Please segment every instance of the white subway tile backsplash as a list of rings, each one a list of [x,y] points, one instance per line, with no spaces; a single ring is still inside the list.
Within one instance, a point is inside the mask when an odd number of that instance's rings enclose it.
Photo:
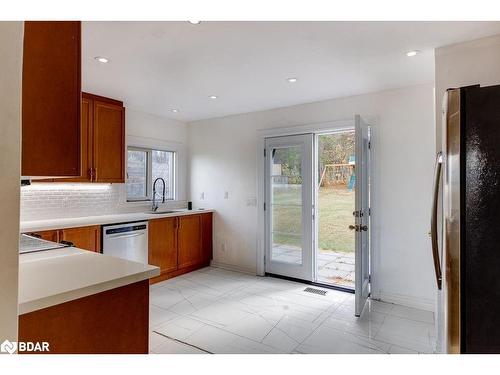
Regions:
[[[101,184],[97,185],[83,184],[54,184],[36,183],[31,186],[21,187],[21,220],[36,220],[56,218],[112,214],[126,210],[120,203],[121,192],[121,188],[120,184]]]
[[[124,184],[107,184],[85,183],[76,184],[64,183],[34,183],[30,186],[21,187],[21,221],[40,220],[62,218],[105,215],[132,212],[143,212],[149,209],[151,203],[126,203],[125,190]],[[170,201],[164,205],[169,208],[183,208],[187,203],[183,201]]]

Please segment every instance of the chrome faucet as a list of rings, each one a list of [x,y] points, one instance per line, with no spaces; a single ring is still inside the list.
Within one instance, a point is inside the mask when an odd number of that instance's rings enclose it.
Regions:
[[[163,184],[162,197],[162,203],[165,203],[165,192],[166,186],[165,181],[163,178],[159,177],[160,178],[156,178],[153,184],[153,188],[152,207],[152,211],[155,212],[156,212],[158,208],[158,204],[156,201],[157,192],[156,191],[156,183],[159,181],[157,180],[161,180]]]

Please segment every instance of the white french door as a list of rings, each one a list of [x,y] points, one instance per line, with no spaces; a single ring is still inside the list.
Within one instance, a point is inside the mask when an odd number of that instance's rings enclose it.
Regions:
[[[316,267],[318,263],[315,258],[318,253],[317,247],[314,198],[318,194],[319,184],[315,183],[314,173],[317,153],[314,134],[297,135],[265,138],[265,272],[308,281],[316,282]],[[355,314],[360,317],[370,292],[370,127],[357,114],[352,124],[355,130],[355,224],[348,227],[355,232]]]
[[[265,267],[267,273],[275,274],[309,281],[313,281],[313,208],[313,134],[298,135],[267,138],[265,142],[265,187],[266,201],[265,214],[266,226]]]
[[[355,225],[353,226],[355,231],[355,315],[360,317],[370,292],[369,288],[370,284],[370,221],[370,127],[362,119],[359,115],[355,115],[355,136],[356,170],[355,199]]]

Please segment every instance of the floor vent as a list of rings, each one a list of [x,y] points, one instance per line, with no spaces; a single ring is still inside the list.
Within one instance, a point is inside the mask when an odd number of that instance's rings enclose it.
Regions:
[[[306,292],[325,296],[327,292],[328,291],[319,289],[308,287],[303,291]]]

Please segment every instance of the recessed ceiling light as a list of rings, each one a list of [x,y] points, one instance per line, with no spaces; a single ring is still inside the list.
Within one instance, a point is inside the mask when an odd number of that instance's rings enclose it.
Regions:
[[[201,23],[201,21],[197,20],[189,20],[188,22],[191,24],[196,25]]]
[[[109,61],[110,60],[104,57],[98,56],[94,58],[96,59],[94,60],[96,60],[102,63],[108,63]]]
[[[293,77],[289,78],[287,78],[287,80],[289,83],[293,83],[297,82],[298,79]]]
[[[180,110],[173,108],[175,109],[171,109],[171,112],[176,113],[180,112],[178,111]]]
[[[406,56],[411,57],[415,56],[421,52],[418,50],[413,50],[411,51],[406,52]]]
[[[211,95],[210,94],[209,99],[214,99],[212,100],[219,98],[215,95]]]

